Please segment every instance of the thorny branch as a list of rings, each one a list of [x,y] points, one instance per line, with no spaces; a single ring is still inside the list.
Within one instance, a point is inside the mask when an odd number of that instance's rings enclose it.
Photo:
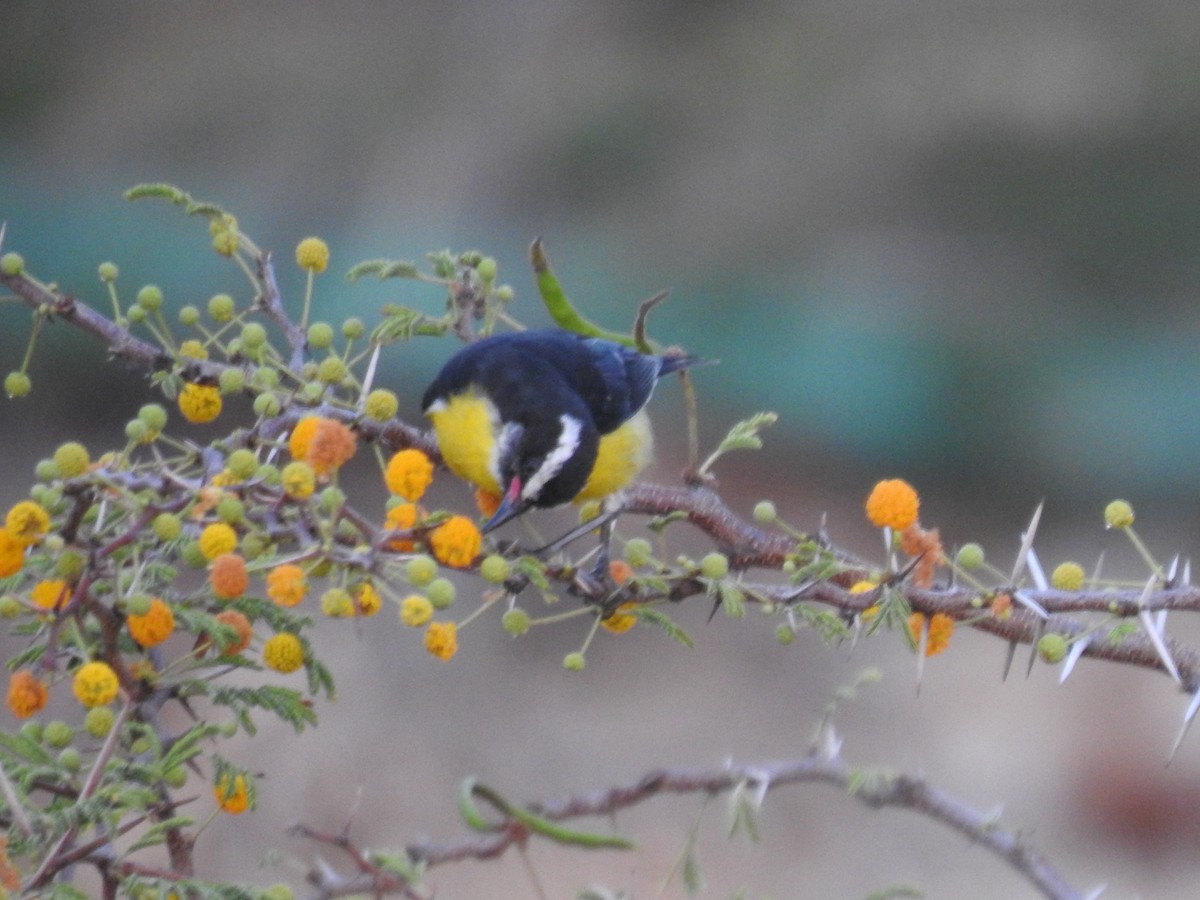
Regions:
[[[837,741],[830,733],[823,749],[815,749],[802,759],[749,765],[731,763],[719,769],[662,769],[650,772],[633,783],[526,806],[529,811],[552,821],[609,816],[664,795],[722,795],[743,787],[756,812],[767,794],[787,785],[822,783],[838,787],[871,808],[893,807],[908,809],[944,825],[998,856],[1038,889],[1042,895],[1053,900],[1084,900],[1085,894],[1071,886],[1063,875],[1015,831],[1002,826],[995,815],[980,813],[921,778],[909,775],[857,770],[848,765],[837,752]],[[330,834],[300,825],[292,832],[348,853],[357,871],[344,876],[325,866],[311,870],[308,877],[320,900],[366,892],[400,892],[409,886],[371,861],[370,857],[354,847],[346,833]],[[496,858],[514,846],[522,846],[532,835],[509,821],[492,833],[440,843],[423,842],[409,844],[405,849],[409,861],[427,868],[470,859],[485,860]]]

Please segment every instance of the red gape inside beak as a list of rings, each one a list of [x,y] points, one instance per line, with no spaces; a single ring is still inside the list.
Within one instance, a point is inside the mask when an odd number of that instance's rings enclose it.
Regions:
[[[520,478],[514,476],[506,489],[499,506],[491,517],[485,524],[481,530],[485,533],[496,528],[524,512],[524,507],[521,501],[522,484]]]

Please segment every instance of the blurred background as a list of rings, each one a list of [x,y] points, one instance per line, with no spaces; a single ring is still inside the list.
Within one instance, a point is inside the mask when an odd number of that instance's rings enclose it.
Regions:
[[[172,307],[246,289],[240,272],[210,251],[205,226],[158,202],[126,203],[120,193],[137,182],[166,180],[233,210],[247,234],[276,253],[283,291],[297,302],[304,281],[290,261],[297,240],[318,233],[333,247],[332,271],[319,281],[317,314],[335,322],[395,303],[441,312],[437,289],[406,282],[348,284],[338,276],[359,259],[477,248],[496,257],[524,322],[543,323],[524,253],[540,234],[569,293],[590,317],[626,329],[640,300],[665,287],[673,297],[650,317],[653,336],[722,362],[696,374],[705,446],[758,409],[781,414],[761,454],[729,457],[717,471],[739,511],[768,496],[801,529],[826,523],[836,542],[857,553],[879,555],[860,503],[878,477],[904,476],[922,491],[922,517],[951,547],[975,539],[1006,569],[1033,507],[1047,500],[1038,548],[1048,568],[1067,557],[1141,579],[1134,553],[1100,527],[1103,504],[1120,495],[1136,505],[1139,532],[1162,558],[1197,556],[1200,489],[1195,381],[1200,370],[1200,9],[1189,3],[747,3],[513,2],[95,4],[6,0],[0,81],[0,219],[33,273],[106,308],[96,264],[116,261],[127,298],[148,281],[161,285]],[[199,843],[207,871],[262,884],[295,874],[291,863],[258,871],[269,847],[302,857],[314,851],[281,831],[292,820],[337,829],[362,788],[354,834],[371,847],[460,833],[451,801],[458,778],[475,773],[520,800],[632,781],[650,767],[800,755],[831,692],[868,665],[884,669],[885,681],[840,715],[849,759],[919,772],[981,809],[997,807],[1081,889],[1108,881],[1107,897],[1194,897],[1200,822],[1200,738],[1163,767],[1186,703],[1161,676],[1084,663],[1063,689],[1045,668],[1000,682],[1004,648],[982,635],[959,633],[947,655],[931,660],[918,698],[912,656],[896,637],[830,650],[809,634],[788,649],[775,646],[770,622],[731,623],[696,606],[678,613],[699,644],[689,652],[642,630],[594,646],[586,672],[569,676],[557,663],[582,637],[568,627],[515,642],[481,622],[448,667],[426,658],[415,635],[390,622],[321,631],[342,690],[317,732],[300,737],[270,728],[240,750],[267,770],[258,814],[208,829]],[[940,898],[1034,896],[1022,881],[959,838],[902,812],[867,813],[829,789],[806,787],[768,798],[761,847],[725,842],[719,802],[706,814],[699,857],[713,897],[859,897],[898,881]],[[1,505],[24,496],[36,461],[67,437],[112,447],[150,391],[143,377],[106,362],[103,351],[60,325],[45,332],[32,368],[33,400],[0,404]],[[653,897],[698,810],[692,799],[621,818],[644,848],[628,858],[534,848],[531,855],[551,897],[595,880]],[[516,858],[434,873],[439,897],[519,897],[533,894]],[[384,370],[411,417],[449,342],[394,347]],[[655,479],[675,481],[684,456],[678,388],[664,383],[653,404],[660,437]],[[0,304],[0,371],[19,367],[29,323],[24,308]],[[462,486],[442,484],[444,503],[466,502]]]

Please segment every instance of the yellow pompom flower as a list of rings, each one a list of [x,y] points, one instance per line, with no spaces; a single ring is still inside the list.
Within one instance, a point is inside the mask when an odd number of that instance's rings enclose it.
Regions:
[[[24,561],[25,544],[12,536],[6,528],[0,528],[0,578],[7,578],[17,573],[22,568]]]
[[[409,448],[396,452],[389,461],[385,473],[385,483],[391,492],[410,502],[415,502],[421,498],[432,481],[434,469],[432,462],[426,454],[419,450]]]
[[[25,544],[32,544],[45,535],[49,529],[51,519],[45,509],[35,502],[29,500],[18,502],[8,512],[5,519],[4,528],[12,538]]]
[[[49,579],[37,582],[32,589],[31,596],[33,603],[41,609],[54,610],[66,604],[71,595],[66,582],[60,579]]]
[[[116,698],[119,688],[119,683],[116,673],[108,664],[101,661],[93,661],[80,667],[74,675],[72,686],[75,697],[84,706],[89,708],[106,705]]]
[[[371,582],[364,581],[354,589],[353,594],[356,609],[358,614],[364,616],[372,616],[378,613],[382,605],[382,600],[377,590]]]
[[[19,718],[28,718],[44,708],[48,700],[48,689],[45,683],[34,675],[29,669],[21,669],[11,675],[6,700],[7,705],[11,712]]]
[[[249,584],[249,578],[245,560],[237,553],[225,553],[213,560],[210,568],[209,579],[214,595],[220,600],[232,600],[241,597],[245,592]]]
[[[456,626],[454,622],[433,622],[427,628],[424,639],[425,649],[431,654],[441,660],[446,661],[452,658],[457,651]]]
[[[308,585],[304,571],[300,566],[293,564],[282,564],[273,568],[268,574],[266,579],[267,587],[267,595],[278,605],[282,607],[294,607],[302,601],[308,590]]]
[[[177,402],[180,412],[189,423],[202,424],[210,422],[217,418],[222,409],[222,399],[217,386],[189,382],[185,384],[179,394]]]
[[[249,807],[249,790],[245,776],[241,774],[232,777],[227,773],[220,778],[214,788],[214,796],[218,805],[222,811],[232,815],[238,815],[246,811]]]
[[[296,249],[296,260],[300,267],[318,274],[322,273],[327,269],[330,253],[328,246],[325,241],[317,237],[307,237],[299,242]]]
[[[400,618],[403,624],[412,627],[420,627],[429,622],[433,614],[433,607],[431,601],[422,595],[412,594],[405,598],[400,605]]]
[[[610,632],[616,634],[623,633],[631,629],[636,623],[638,617],[629,611],[637,608],[638,604],[631,602],[620,604],[611,616],[601,621],[600,625]]]
[[[208,352],[203,343],[198,340],[192,339],[181,342],[179,349],[179,355],[184,358],[202,360],[207,360],[209,356]]]
[[[281,632],[266,641],[263,647],[262,654],[263,661],[266,666],[281,673],[286,674],[293,672],[300,668],[304,662],[304,652],[302,644],[296,635],[286,632]]]
[[[155,646],[163,642],[173,633],[175,626],[175,618],[171,607],[160,598],[155,597],[151,601],[149,610],[143,615],[128,615],[127,626],[130,634],[139,645],[146,648]]]
[[[1072,561],[1060,563],[1053,571],[1051,577],[1051,584],[1055,589],[1067,591],[1078,591],[1082,589],[1086,577],[1082,566]]]
[[[316,474],[313,469],[308,463],[301,461],[296,461],[285,466],[280,474],[282,488],[289,497],[299,500],[306,499],[314,493],[316,484]]]
[[[460,568],[468,566],[478,556],[482,543],[482,536],[477,525],[465,516],[455,515],[434,530],[430,536],[430,543],[433,554],[444,565]]]
[[[233,552],[237,547],[238,540],[236,532],[229,524],[223,522],[211,523],[203,529],[198,540],[200,550],[206,560],[211,561],[223,554]]]
[[[877,527],[890,527],[896,531],[902,531],[917,520],[919,505],[919,497],[914,488],[899,478],[877,482],[866,502],[866,512],[870,521]]]

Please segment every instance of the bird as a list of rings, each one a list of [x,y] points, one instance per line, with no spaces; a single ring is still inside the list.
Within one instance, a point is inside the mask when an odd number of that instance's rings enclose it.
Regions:
[[[459,350],[445,364],[424,393],[421,410],[431,419],[442,459],[455,475],[502,499],[482,529],[486,533],[533,508],[549,508],[575,501],[602,499],[626,487],[650,460],[653,439],[645,408],[660,377],[710,361],[694,356],[644,354],[613,340],[581,336],[560,328],[501,333],[480,339]]]

